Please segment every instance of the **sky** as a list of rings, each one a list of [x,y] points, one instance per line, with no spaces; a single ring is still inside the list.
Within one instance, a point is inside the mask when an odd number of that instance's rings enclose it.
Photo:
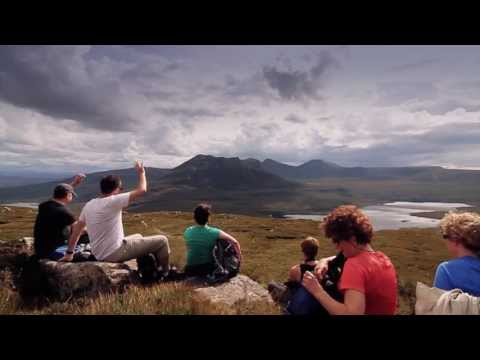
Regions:
[[[2,46],[0,52],[0,163],[4,171],[25,170],[48,172],[86,172],[132,167],[135,159],[143,159],[146,166],[172,168],[198,154],[232,157],[264,159],[268,158],[294,165],[318,158],[345,166],[417,166],[430,165],[458,168],[480,169],[480,46],[94,46]]]

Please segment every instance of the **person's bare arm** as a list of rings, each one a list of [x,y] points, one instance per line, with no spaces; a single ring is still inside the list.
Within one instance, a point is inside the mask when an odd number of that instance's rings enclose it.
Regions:
[[[223,231],[220,231],[219,236],[219,238],[230,242],[234,247],[239,257],[240,261],[242,261],[242,257],[240,245],[238,241],[233,237],[227,233]]]
[[[82,173],[76,174],[73,180],[70,184],[72,187],[76,187],[81,184],[86,177],[86,175]]]
[[[293,281],[298,282],[300,281],[301,274],[299,265],[295,265],[290,269],[288,279],[289,277],[289,281]]]
[[[86,226],[86,225],[83,221],[79,220],[73,224],[72,232],[69,240],[68,243],[67,251],[74,251],[76,245],[78,241]],[[73,260],[73,254],[70,254],[66,253],[64,257],[59,260],[60,261],[68,262]]]
[[[307,271],[304,276],[302,283],[305,288],[318,300],[331,315],[361,315],[365,314],[365,295],[359,291],[351,289],[345,290],[344,303],[339,302],[332,298],[323,288],[318,281],[317,277],[309,271]]]
[[[137,186],[134,190],[130,192],[129,199],[129,205],[133,202],[138,198],[143,195],[147,192],[147,183],[144,165],[141,161],[137,160],[135,164],[135,168],[137,172],[138,178],[138,182]]]

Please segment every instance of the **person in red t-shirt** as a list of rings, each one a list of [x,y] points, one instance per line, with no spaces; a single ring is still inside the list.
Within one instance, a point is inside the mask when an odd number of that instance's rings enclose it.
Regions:
[[[323,224],[326,237],[331,238],[337,249],[347,258],[342,273],[338,286],[339,290],[344,292],[344,304],[331,298],[319,283],[326,269],[329,258],[322,259],[314,274],[310,272],[305,273],[302,284],[324,307],[331,315],[359,315],[363,314],[370,315],[394,315],[397,302],[397,280],[395,268],[388,257],[381,252],[373,250],[370,244],[373,233],[372,226],[367,216],[354,205],[345,205],[336,208],[326,217]]]

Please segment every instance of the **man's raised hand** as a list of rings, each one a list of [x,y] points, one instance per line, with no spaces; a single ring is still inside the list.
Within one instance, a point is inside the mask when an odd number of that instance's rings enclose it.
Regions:
[[[86,175],[82,173],[78,173],[80,174],[75,175],[73,180],[71,184],[74,187],[79,185],[86,177]]]
[[[143,166],[143,161],[137,160],[135,164],[135,166],[137,173],[141,174],[145,172],[144,165]]]

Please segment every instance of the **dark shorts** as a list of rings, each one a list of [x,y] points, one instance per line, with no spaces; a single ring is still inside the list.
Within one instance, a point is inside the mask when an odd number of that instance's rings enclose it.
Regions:
[[[206,263],[208,264],[204,264],[189,266],[187,265],[185,268],[185,274],[188,276],[205,276],[210,274],[214,271],[215,267],[213,263]]]
[[[295,293],[292,296],[290,300],[286,309],[286,313],[293,315],[310,315],[325,316],[329,314],[324,307],[319,303],[317,299],[306,290],[303,286],[299,286]]]

